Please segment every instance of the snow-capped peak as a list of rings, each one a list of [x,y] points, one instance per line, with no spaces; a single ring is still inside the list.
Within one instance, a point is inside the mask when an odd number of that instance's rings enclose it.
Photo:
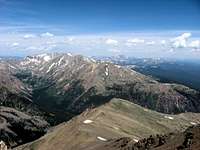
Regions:
[[[67,53],[68,56],[72,56],[72,54],[71,53]]]
[[[37,55],[36,57],[42,58],[44,61],[48,61],[51,60],[51,56],[48,54],[44,53],[44,54]]]
[[[52,60],[51,59],[51,57],[49,56],[45,56],[42,58],[46,61]]]

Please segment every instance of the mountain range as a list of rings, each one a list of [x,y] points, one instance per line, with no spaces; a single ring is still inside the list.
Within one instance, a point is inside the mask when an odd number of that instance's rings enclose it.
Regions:
[[[23,59],[6,59],[0,60],[0,103],[1,101],[0,130],[1,134],[0,139],[4,140],[9,146],[14,147],[34,140],[40,137],[37,141],[27,145],[29,149],[47,149],[49,143],[49,149],[59,145],[59,149],[78,149],[98,146],[98,141],[107,142],[115,138],[127,137],[134,138],[138,141],[150,135],[161,134],[166,134],[170,132],[183,132],[188,126],[199,124],[200,100],[200,92],[180,84],[161,83],[151,77],[142,74],[130,68],[118,65],[111,62],[97,60],[79,55],[55,53],[43,54],[32,56],[28,56]],[[28,134],[33,135],[28,139],[23,137]],[[70,138],[64,142],[65,136]],[[48,127],[56,125],[53,129]],[[48,132],[43,138],[41,136],[47,132]],[[54,138],[56,143],[52,142]]]
[[[156,80],[160,82],[167,83],[177,83],[182,84],[194,89],[200,90],[200,82],[199,78],[200,70],[200,65],[199,60],[184,59],[184,60],[165,58],[141,58],[129,57],[121,55],[117,56],[109,56],[111,57],[105,56],[92,57],[98,61],[106,61],[126,67],[131,68],[134,70],[146,75],[151,76]]]

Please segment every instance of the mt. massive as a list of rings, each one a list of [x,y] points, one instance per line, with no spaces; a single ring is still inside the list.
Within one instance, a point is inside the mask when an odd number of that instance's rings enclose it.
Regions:
[[[49,125],[47,124],[54,125],[69,120],[73,117],[81,113],[89,108],[93,108],[104,104],[108,102],[113,98],[121,98],[139,105],[162,113],[173,114],[188,112],[200,112],[200,92],[194,90],[182,85],[174,84],[168,84],[160,83],[152,78],[139,73],[128,68],[122,67],[108,62],[96,61],[93,59],[77,55],[52,53],[54,54],[45,54],[33,56],[29,56],[22,60],[2,60],[0,63],[0,100],[1,106],[10,107],[27,115],[25,119],[29,125],[33,125],[35,129],[40,131],[36,137],[37,132],[29,141],[33,140],[45,133]],[[18,131],[27,130],[25,125],[23,129],[16,124],[21,122],[17,121],[17,117],[11,117],[11,119],[5,115],[0,115],[0,128],[1,133],[0,138],[3,138],[6,142],[12,146],[27,142],[23,137],[21,141],[17,140],[10,142],[10,140],[6,140],[4,137],[12,138],[5,130],[11,126],[6,127],[1,125],[5,118],[9,124],[16,122],[15,126],[11,133],[14,135],[20,136]],[[8,116],[15,114],[19,117],[18,112],[14,113],[14,109],[13,111],[6,112]],[[38,118],[35,120],[27,121],[32,117]],[[39,120],[36,125],[36,120]]]

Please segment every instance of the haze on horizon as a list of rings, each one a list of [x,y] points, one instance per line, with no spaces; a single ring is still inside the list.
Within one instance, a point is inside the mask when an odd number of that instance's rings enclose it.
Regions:
[[[76,54],[81,54],[90,56],[99,55],[122,55],[140,57],[160,57],[186,59],[200,59],[200,4],[198,0],[149,0],[150,1],[140,0],[88,0],[84,1],[80,0],[69,1],[61,0],[55,1],[41,0],[31,0],[27,1],[23,0],[0,0],[0,56],[24,56],[33,54],[55,52],[70,52]]]

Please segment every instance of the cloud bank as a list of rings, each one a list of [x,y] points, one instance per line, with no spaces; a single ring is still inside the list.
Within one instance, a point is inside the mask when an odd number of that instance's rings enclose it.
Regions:
[[[50,52],[70,52],[78,54],[89,55],[115,55],[121,54],[129,56],[142,57],[188,57],[200,57],[199,50],[200,52],[200,38],[196,36],[193,37],[192,33],[188,32],[176,34],[166,35],[147,34],[143,33],[123,34],[87,35],[59,35],[49,32],[45,32],[40,34],[34,33],[14,33],[0,34],[0,55],[13,55],[11,54],[27,55]]]

